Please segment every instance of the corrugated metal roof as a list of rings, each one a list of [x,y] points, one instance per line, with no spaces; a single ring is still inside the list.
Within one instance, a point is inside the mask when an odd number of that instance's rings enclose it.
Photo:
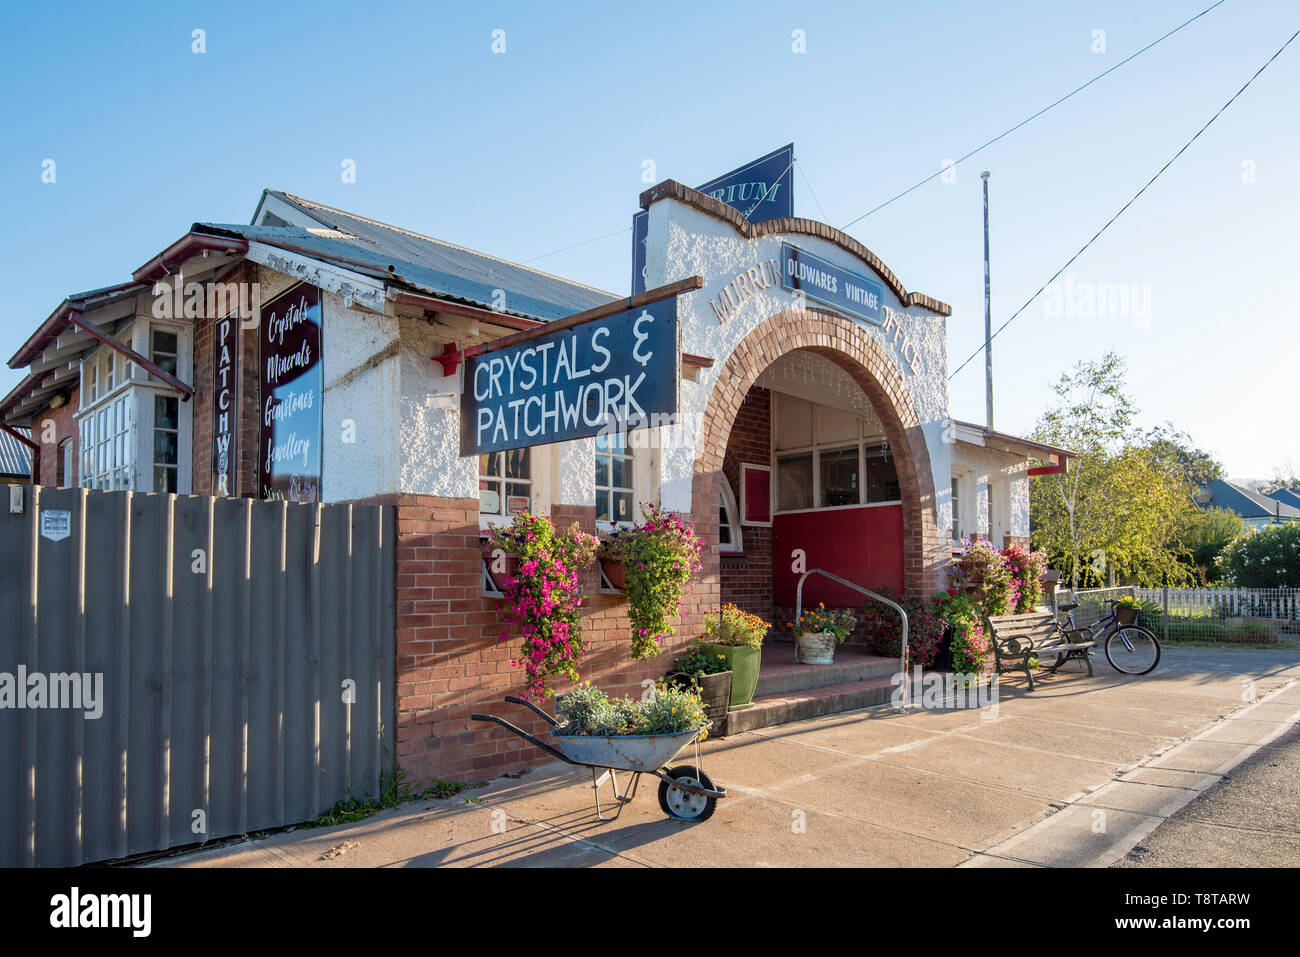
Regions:
[[[31,454],[28,448],[8,433],[0,431],[0,475],[13,476],[30,476],[31,470]],[[26,429],[17,429],[25,436],[30,437],[30,431]]]
[[[299,226],[196,224],[195,229],[211,230],[273,245],[290,244],[310,255],[342,262],[345,268],[357,268],[357,262],[371,267],[376,273],[423,292],[490,309],[494,307],[495,290],[504,290],[506,313],[548,321],[605,304],[619,297],[615,294],[465,248],[278,191],[268,190],[267,194],[294,207],[332,232],[328,233]]]

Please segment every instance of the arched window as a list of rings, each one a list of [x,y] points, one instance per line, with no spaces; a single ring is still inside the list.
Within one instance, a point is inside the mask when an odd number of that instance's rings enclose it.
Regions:
[[[723,553],[743,552],[743,541],[741,527],[741,517],[734,495],[726,478],[722,476],[720,484],[721,490],[719,508],[719,550]]]

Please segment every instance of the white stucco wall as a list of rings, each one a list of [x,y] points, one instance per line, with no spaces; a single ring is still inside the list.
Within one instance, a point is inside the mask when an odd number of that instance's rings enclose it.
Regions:
[[[322,422],[322,497],[327,502],[365,498],[397,489],[401,452],[390,417],[399,400],[398,320],[347,306],[339,295],[322,291],[322,360],[324,364]]]
[[[783,239],[848,270],[871,275],[870,267],[841,248],[819,238],[805,235],[775,235],[746,240],[728,223],[675,199],[665,199],[650,206],[647,242],[647,287],[651,288],[695,275],[703,276],[705,287],[677,299],[683,352],[713,358],[714,367],[700,370],[698,382],[683,381],[680,396],[681,413],[687,421],[699,422],[731,352],[761,321],[791,307],[797,298],[778,283],[746,300],[727,321],[720,323],[709,304],[736,275],[767,260],[780,260]],[[944,441],[948,412],[945,318],[918,307],[906,308],[885,285],[885,306],[898,314],[899,335],[887,334],[882,328],[860,321],[859,329],[877,340],[899,369],[924,434],[936,491],[935,511],[938,527],[950,527],[950,445]],[[660,469],[662,505],[671,510],[690,510],[691,477],[697,450],[693,441],[663,451]],[[914,346],[912,369],[903,358],[904,334]]]
[[[1007,481],[1008,534],[1017,537],[1029,537],[1029,480],[1026,460],[1013,454],[964,442],[957,442],[952,445],[951,468],[954,474],[960,473],[972,484],[963,495],[963,525],[967,533],[977,533],[983,536],[990,535],[987,520],[987,498],[990,481]],[[951,518],[946,526],[951,529]]]

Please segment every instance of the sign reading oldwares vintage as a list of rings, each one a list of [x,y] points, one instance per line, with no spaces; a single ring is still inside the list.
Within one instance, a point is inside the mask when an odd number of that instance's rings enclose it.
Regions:
[[[262,415],[259,461],[259,497],[298,502],[320,502],[322,426],[321,304],[319,288],[300,282],[263,306],[260,339]]]
[[[675,297],[524,341],[513,346],[469,356],[464,363],[460,455],[467,456],[650,427],[677,411],[678,320]]]

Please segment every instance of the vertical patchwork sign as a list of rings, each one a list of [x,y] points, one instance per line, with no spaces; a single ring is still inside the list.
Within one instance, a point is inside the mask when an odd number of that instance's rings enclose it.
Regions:
[[[236,447],[236,391],[239,315],[236,311],[227,317],[216,321],[213,330],[213,356],[212,467],[213,473],[212,494],[218,496],[237,495]]]
[[[321,469],[323,368],[321,364],[322,327],[320,289],[299,283],[261,307],[260,335],[261,389],[261,433],[259,453],[259,498],[297,502],[315,502],[320,500]]]

